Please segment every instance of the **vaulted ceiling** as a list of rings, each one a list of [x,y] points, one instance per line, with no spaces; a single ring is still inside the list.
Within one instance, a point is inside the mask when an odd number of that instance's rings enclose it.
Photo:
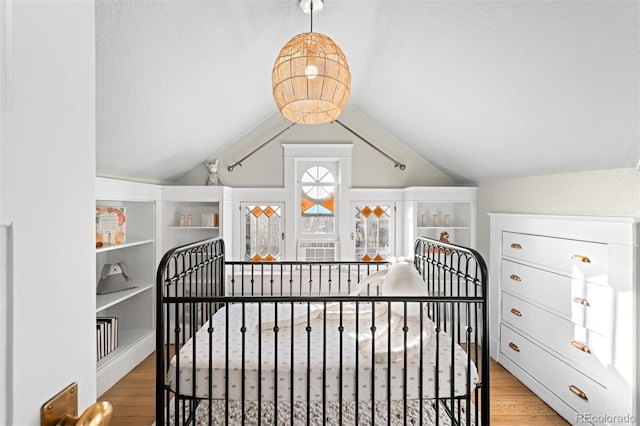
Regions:
[[[324,10],[314,16],[314,30],[330,36],[345,51],[353,78],[349,103],[460,183],[521,176],[636,166],[640,158],[639,102],[639,1],[528,1],[326,0]],[[271,69],[281,47],[296,34],[309,31],[309,17],[300,11],[297,0],[146,0],[96,0],[97,174],[155,181],[175,181],[278,112],[271,93]]]

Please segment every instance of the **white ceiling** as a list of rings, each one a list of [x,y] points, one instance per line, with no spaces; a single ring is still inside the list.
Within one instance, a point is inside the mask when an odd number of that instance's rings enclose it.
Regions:
[[[475,1],[327,0],[323,11],[314,16],[314,30],[329,35],[345,51],[353,78],[349,106],[359,110],[461,183],[530,175],[637,166],[640,155],[639,106],[639,1]],[[280,48],[294,35],[309,30],[309,16],[301,13],[296,0],[198,0],[96,0],[97,85],[97,174],[144,180],[175,181],[277,112],[271,93],[271,68]]]

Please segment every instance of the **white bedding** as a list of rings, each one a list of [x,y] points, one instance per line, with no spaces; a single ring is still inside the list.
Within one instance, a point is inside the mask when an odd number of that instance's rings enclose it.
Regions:
[[[392,362],[389,379],[387,361],[377,363],[370,348],[366,351],[358,341],[372,335],[370,319],[364,321],[360,315],[359,328],[360,340],[355,337],[356,318],[343,319],[342,352],[340,346],[339,320],[332,316],[326,320],[326,338],[323,332],[325,319],[317,318],[311,321],[310,348],[308,352],[307,324],[297,324],[292,327],[281,327],[276,340],[274,330],[260,328],[258,304],[246,304],[238,304],[229,306],[229,340],[225,335],[227,309],[222,309],[213,316],[213,382],[209,389],[209,336],[207,323],[195,335],[195,371],[193,367],[194,339],[190,339],[180,350],[180,383],[175,383],[177,357],[172,358],[166,383],[179,394],[192,396],[194,383],[196,396],[214,399],[225,399],[225,371],[229,371],[229,400],[258,400],[258,383],[261,382],[261,401],[291,402],[291,384],[295,401],[323,401],[323,372],[326,372],[326,400],[338,400],[341,386],[343,401],[365,401],[370,399],[373,386],[376,400],[386,400],[389,386],[392,400],[399,400],[404,398],[415,399],[419,397],[419,356],[411,356],[407,363],[407,390],[404,389],[404,359]],[[456,343],[454,362],[451,368],[451,339],[444,333],[432,333],[423,350],[423,399],[436,397],[436,346],[439,346],[439,396],[449,396],[453,372],[454,395],[466,395],[467,355]],[[274,303],[262,303],[261,308],[261,323],[275,320]],[[278,318],[291,318],[291,304],[278,304]],[[419,323],[408,323],[409,340],[420,335]],[[472,390],[478,380],[477,369],[473,364],[469,372]],[[376,319],[376,328],[385,327],[387,322],[386,317]],[[242,383],[243,351],[245,384],[243,397]],[[261,341],[261,359],[258,363],[258,345]],[[423,328],[433,327],[426,317]],[[242,335],[243,315],[245,328],[244,347]],[[227,344],[229,349],[228,361],[225,354]],[[291,357],[293,331],[293,367]],[[307,397],[307,381],[310,391]],[[275,359],[277,343],[277,365]],[[391,339],[399,338],[397,333]]]

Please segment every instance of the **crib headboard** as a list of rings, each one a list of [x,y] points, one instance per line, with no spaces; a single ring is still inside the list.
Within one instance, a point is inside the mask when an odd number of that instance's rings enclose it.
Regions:
[[[483,258],[476,250],[423,237],[419,237],[414,244],[414,264],[422,276],[429,289],[429,293],[451,303],[451,310],[444,312],[433,312],[442,308],[442,303],[427,304],[432,319],[447,314],[450,318],[439,323],[457,342],[474,342],[472,358],[480,364],[482,384],[481,412],[488,417],[489,409],[489,323],[487,302],[488,298],[488,270]],[[475,323],[476,327],[468,326]]]

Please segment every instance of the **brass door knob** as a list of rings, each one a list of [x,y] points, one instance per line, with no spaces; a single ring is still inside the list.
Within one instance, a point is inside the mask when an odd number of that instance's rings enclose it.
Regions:
[[[112,404],[106,401],[97,402],[88,407],[79,417],[75,416],[78,412],[78,384],[74,382],[68,386],[44,404],[41,410],[41,426],[109,426],[113,412],[113,408]]]
[[[106,401],[101,401],[93,404],[84,411],[78,418],[70,415],[65,415],[57,421],[56,426],[109,426],[113,412],[112,404]]]

